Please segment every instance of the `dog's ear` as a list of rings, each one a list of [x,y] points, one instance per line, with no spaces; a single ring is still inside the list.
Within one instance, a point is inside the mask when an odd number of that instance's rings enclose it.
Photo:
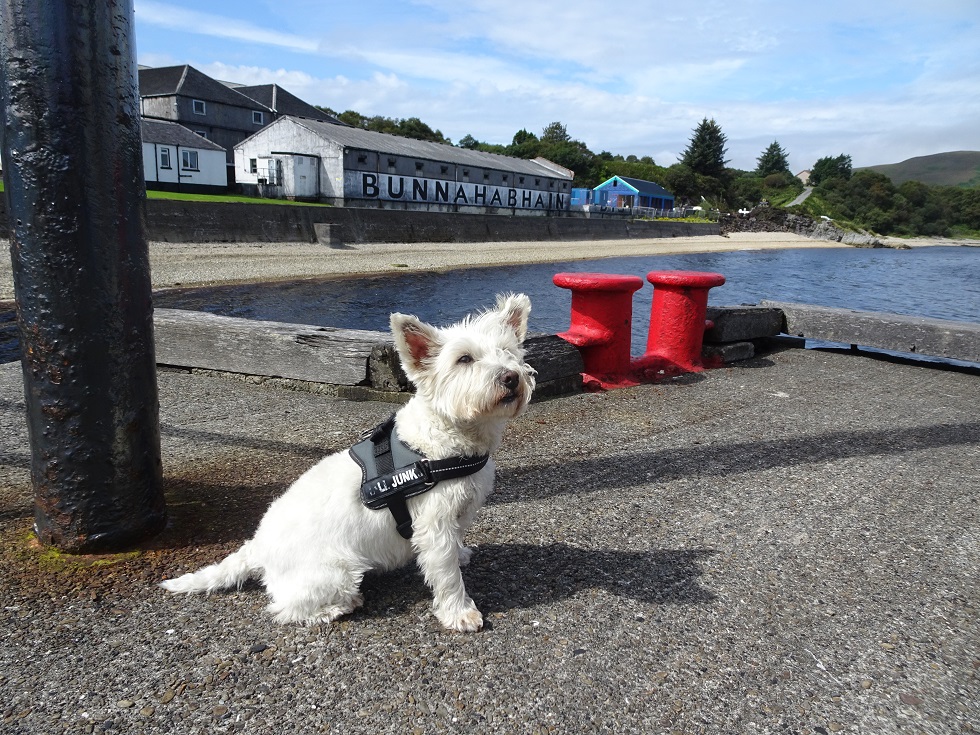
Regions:
[[[414,316],[397,313],[392,313],[390,319],[390,324],[396,348],[408,378],[415,381],[417,376],[426,369],[426,361],[435,356],[441,346],[437,329],[424,323]]]
[[[516,334],[519,342],[523,342],[527,333],[528,320],[531,308],[530,298],[524,294],[511,294],[498,294],[497,299],[497,309],[503,320]]]

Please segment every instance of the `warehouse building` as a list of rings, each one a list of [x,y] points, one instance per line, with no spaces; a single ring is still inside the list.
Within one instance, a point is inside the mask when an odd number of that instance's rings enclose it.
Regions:
[[[543,158],[527,160],[288,116],[276,120],[235,147],[235,179],[244,193],[276,198],[329,202],[335,205],[441,211],[546,215],[565,212],[569,207],[573,172]]]

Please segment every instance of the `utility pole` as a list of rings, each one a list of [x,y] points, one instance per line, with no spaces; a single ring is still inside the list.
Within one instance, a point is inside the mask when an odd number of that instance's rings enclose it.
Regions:
[[[31,449],[31,470],[35,499],[35,529],[41,542],[75,554],[117,550],[159,532],[165,523],[148,249],[145,234],[144,191],[132,0],[0,0],[0,100],[3,106],[3,161],[11,240],[11,251]]]

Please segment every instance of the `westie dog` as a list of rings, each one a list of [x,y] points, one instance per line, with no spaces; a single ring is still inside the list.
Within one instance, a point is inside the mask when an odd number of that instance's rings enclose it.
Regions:
[[[499,446],[506,423],[524,411],[535,385],[534,370],[522,360],[530,306],[527,295],[498,295],[496,307],[445,328],[432,327],[413,316],[392,313],[390,321],[396,349],[407,376],[418,391],[395,415],[394,426],[403,448],[425,456],[422,464],[453,468],[466,465],[472,473],[461,477],[422,469],[430,483],[403,502],[411,518],[396,528],[395,511],[365,507],[370,479],[362,474],[362,460],[352,450],[329,455],[305,473],[269,507],[253,538],[218,564],[160,583],[170,592],[209,592],[239,586],[250,577],[259,576],[272,600],[267,608],[279,622],[326,623],[353,611],[364,602],[358,588],[367,570],[390,570],[408,563],[414,555],[433,593],[433,612],[445,628],[467,632],[481,630],[483,617],[465,590],[459,566],[467,564],[472,551],[463,545],[463,537],[494,485],[494,464],[486,457]],[[373,493],[413,479],[420,469],[393,468],[389,456],[386,479],[371,486]]]

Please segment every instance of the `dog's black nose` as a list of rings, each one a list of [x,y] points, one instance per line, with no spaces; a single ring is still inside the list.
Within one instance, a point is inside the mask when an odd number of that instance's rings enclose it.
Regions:
[[[519,375],[514,371],[507,371],[501,375],[500,381],[503,386],[510,390],[515,389],[519,383]]]

